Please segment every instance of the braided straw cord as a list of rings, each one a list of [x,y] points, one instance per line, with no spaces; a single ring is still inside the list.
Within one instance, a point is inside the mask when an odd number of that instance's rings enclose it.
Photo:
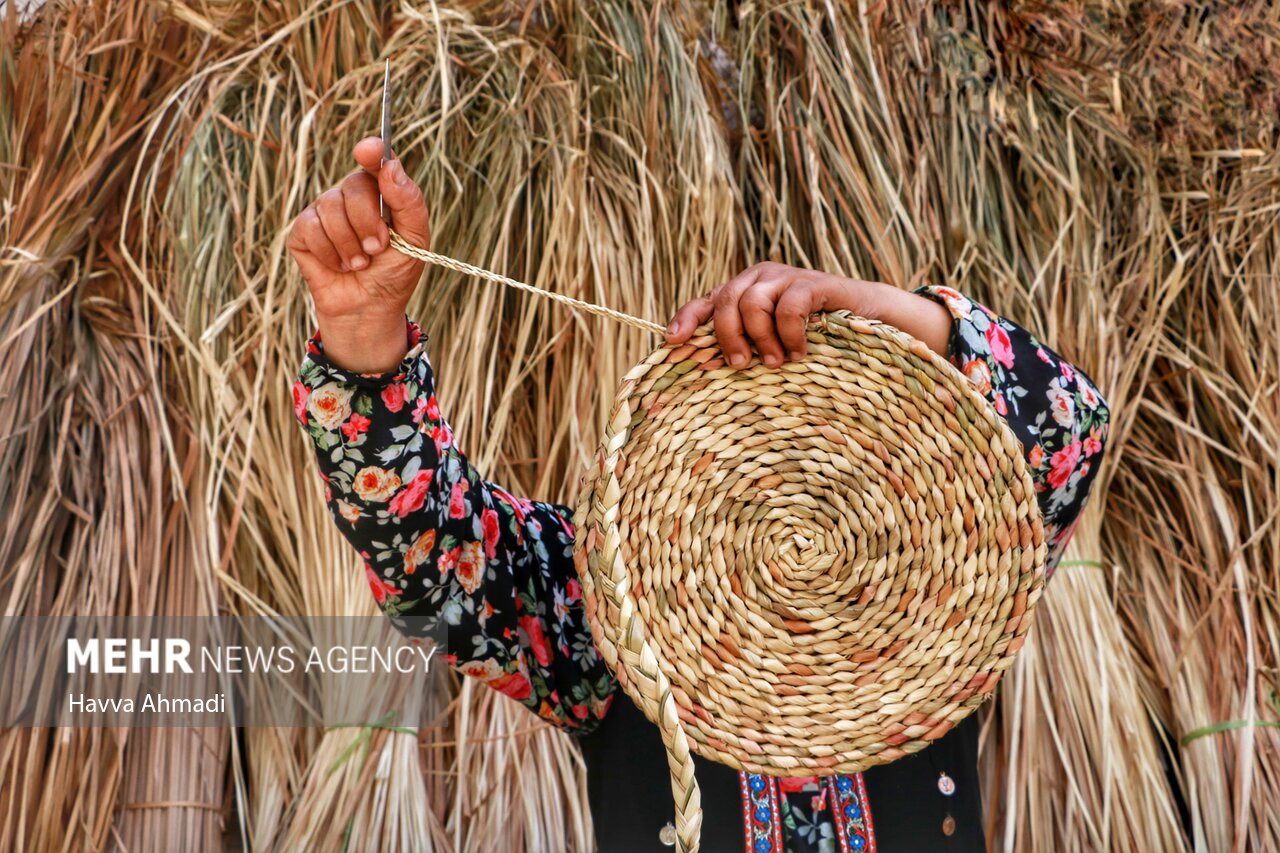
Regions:
[[[665,328],[659,324],[562,294],[549,291],[501,275],[427,250],[410,243],[394,230],[389,228],[390,245],[408,256],[465,274],[475,276],[551,299],[584,311],[658,334],[665,334]]]
[[[1047,548],[1034,487],[1019,441],[978,390],[939,354],[892,326],[837,311],[810,318],[806,358],[769,369],[757,359],[739,370],[728,367],[708,323],[680,347],[659,347],[623,377],[596,457],[586,472],[575,511],[575,560],[594,641],[620,686],[660,731],[669,761],[679,851],[698,852],[702,812],[692,754],[748,771],[779,776],[849,774],[920,751],[988,699],[1024,641],[1043,587]],[[533,292],[658,333],[658,325],[552,293],[410,246],[393,233],[392,246],[421,259]]]

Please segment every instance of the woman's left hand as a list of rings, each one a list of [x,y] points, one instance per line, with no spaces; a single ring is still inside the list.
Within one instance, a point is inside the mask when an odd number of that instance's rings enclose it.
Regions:
[[[893,325],[946,357],[952,323],[949,311],[936,301],[885,283],[859,280],[768,262],[754,265],[706,295],[690,301],[677,311],[667,328],[667,345],[678,345],[689,338],[697,326],[714,317],[714,332],[730,365],[741,368],[750,361],[752,342],[766,367],[779,367],[785,359],[800,360],[808,350],[805,334],[808,318],[813,312],[843,310]]]

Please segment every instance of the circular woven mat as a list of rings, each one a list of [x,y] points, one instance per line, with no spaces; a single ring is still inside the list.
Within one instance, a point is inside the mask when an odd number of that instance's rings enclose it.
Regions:
[[[594,639],[625,692],[661,730],[671,768],[680,850],[697,850],[702,809],[689,752],[748,771],[785,776],[855,772],[917,751],[944,734],[988,697],[1022,643],[1043,585],[1046,548],[1033,485],[1017,438],[966,378],[924,344],[887,325],[838,312],[816,315],[808,326],[809,354],[800,362],[769,369],[756,360],[741,370],[729,369],[708,326],[683,346],[658,348],[624,377],[597,457],[587,473],[576,511],[576,560]]]

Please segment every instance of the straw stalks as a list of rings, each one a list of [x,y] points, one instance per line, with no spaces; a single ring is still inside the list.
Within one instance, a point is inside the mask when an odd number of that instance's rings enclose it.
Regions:
[[[376,129],[383,57],[392,56],[398,149],[427,192],[435,249],[541,286],[657,320],[755,260],[773,259],[896,284],[949,282],[1029,326],[1097,379],[1116,413],[1106,471],[983,734],[989,840],[995,849],[1280,849],[1280,683],[1280,264],[1279,9],[1272,3],[980,4],[957,2],[638,3],[634,0],[385,4],[367,2],[154,4],[109,0],[0,11],[0,392],[0,550],[2,614],[374,614],[358,561],[330,523],[287,392],[312,323],[303,285],[284,250],[284,230],[300,208],[350,170],[350,146]],[[10,730],[0,733],[0,849],[249,849],[586,850],[593,835],[574,743],[495,694],[453,681],[452,703],[414,736],[394,729]],[[652,342],[521,294],[429,269],[410,312],[425,324],[440,391],[462,446],[490,478],[529,495],[570,503],[619,377]]]

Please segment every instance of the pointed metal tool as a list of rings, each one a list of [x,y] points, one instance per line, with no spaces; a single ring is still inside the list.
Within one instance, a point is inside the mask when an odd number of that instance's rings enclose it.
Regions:
[[[390,64],[388,56],[385,67],[382,105],[381,132],[383,147],[383,153],[380,163],[380,168],[388,160],[392,159],[392,150],[391,146],[392,132],[390,104]],[[379,193],[379,208],[382,219],[388,224],[392,224],[389,209],[384,205],[381,193]]]

